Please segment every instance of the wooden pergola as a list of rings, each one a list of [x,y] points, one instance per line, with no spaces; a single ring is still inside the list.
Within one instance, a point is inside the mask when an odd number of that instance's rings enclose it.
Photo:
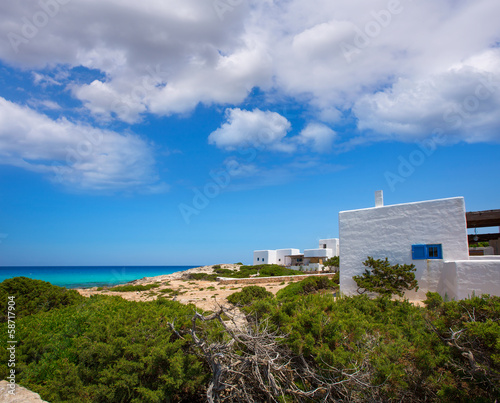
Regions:
[[[467,228],[480,228],[500,226],[500,209],[495,210],[489,210],[473,212],[467,212],[466,215],[467,224]],[[484,242],[492,240],[500,239],[500,233],[493,233],[491,234],[472,234],[468,235],[469,244],[480,242]],[[473,239],[477,237],[477,241]]]

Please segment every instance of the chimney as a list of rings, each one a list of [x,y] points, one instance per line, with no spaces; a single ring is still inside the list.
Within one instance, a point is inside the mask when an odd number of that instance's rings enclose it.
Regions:
[[[382,207],[384,206],[383,195],[383,191],[381,190],[375,192],[375,207]]]

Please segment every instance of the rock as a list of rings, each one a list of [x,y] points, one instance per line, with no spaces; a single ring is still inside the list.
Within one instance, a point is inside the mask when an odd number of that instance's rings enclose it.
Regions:
[[[15,390],[15,394],[7,393],[11,390],[9,381],[3,380],[0,383],[0,403],[40,403],[47,402],[42,400],[38,394],[31,391],[21,386],[16,384]]]

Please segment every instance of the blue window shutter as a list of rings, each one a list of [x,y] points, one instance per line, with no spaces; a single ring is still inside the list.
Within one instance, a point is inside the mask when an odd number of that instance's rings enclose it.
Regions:
[[[424,245],[412,245],[412,259],[415,260],[421,260],[426,259],[426,246]]]

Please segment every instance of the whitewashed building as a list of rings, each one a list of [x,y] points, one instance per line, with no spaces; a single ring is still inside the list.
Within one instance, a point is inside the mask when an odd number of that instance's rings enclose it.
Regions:
[[[407,292],[405,296],[410,299],[424,299],[427,291],[439,292],[443,297],[459,299],[466,298],[474,293],[478,295],[486,293],[500,296],[500,256],[469,257],[465,204],[462,197],[384,206],[382,192],[376,192],[376,207],[349,211],[339,212],[340,258],[340,289],[343,294],[352,295],[357,293],[357,287],[352,277],[363,273],[366,268],[362,263],[369,255],[376,259],[383,259],[387,257],[391,264],[415,264],[419,291]]]
[[[254,251],[253,260],[253,265],[264,264],[276,264],[288,267],[292,269],[306,271],[321,271],[324,267],[323,263],[327,259],[339,255],[339,238],[331,239],[320,239],[318,249],[307,249],[302,253],[297,249],[293,248],[273,250],[260,250]]]
[[[286,266],[290,266],[291,262],[290,256],[300,254],[300,249],[289,248],[288,249],[268,250],[262,250],[254,251],[253,262],[254,265],[265,264],[276,264]]]
[[[259,251],[254,251],[253,263],[254,265],[263,264],[276,264],[276,250],[257,250]]]
[[[319,242],[319,247],[315,249],[306,249],[302,254],[300,253],[289,256],[291,261],[287,266],[294,270],[309,271],[322,271],[324,268],[324,261],[339,254],[339,238],[333,238],[331,239],[321,239]]]

